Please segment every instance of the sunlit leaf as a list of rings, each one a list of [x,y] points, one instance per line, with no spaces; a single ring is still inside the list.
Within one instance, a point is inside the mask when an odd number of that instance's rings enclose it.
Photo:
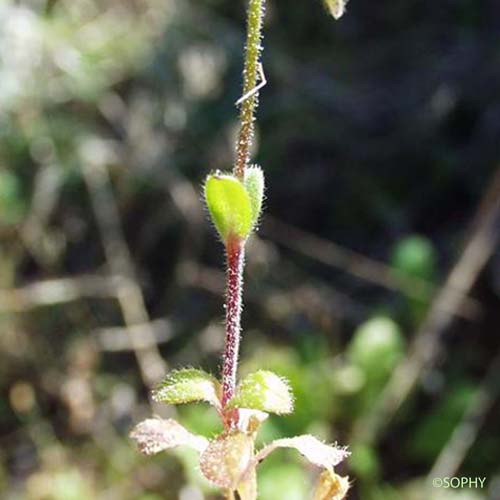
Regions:
[[[259,218],[261,214],[264,195],[265,183],[263,171],[258,165],[253,165],[245,169],[244,185],[250,198],[252,211],[252,227],[255,227],[258,223]]]
[[[196,450],[201,453],[209,443],[206,438],[192,434],[174,420],[172,419],[165,420],[158,418],[151,418],[145,420],[137,425],[130,434],[130,437],[136,441],[139,449],[143,453],[147,455],[153,455],[165,450],[182,446],[187,446]]]
[[[241,381],[237,387],[235,394],[228,404],[228,408],[243,408],[259,410],[263,412],[281,414],[291,413],[293,409],[293,397],[288,382],[272,372],[261,370],[251,374]]]
[[[323,443],[313,436],[309,435],[304,435],[291,438],[278,439],[266,446],[258,452],[256,459],[259,461],[267,457],[270,453],[279,448],[293,448],[300,452],[309,462],[320,467],[329,468],[333,467],[349,456],[349,452],[344,448],[339,447],[335,445],[328,445]]]
[[[235,490],[242,480],[244,480],[250,466],[252,466],[253,452],[253,439],[245,433],[237,431],[229,434],[225,434],[211,441],[201,456],[200,461],[201,470],[206,478],[219,487],[228,489]]]
[[[252,206],[249,195],[243,184],[233,176],[216,173],[208,176],[205,186],[205,199],[213,222],[223,241],[227,242],[228,238],[232,235],[243,239],[248,237],[251,231],[254,219],[253,217]]]
[[[170,404],[179,404],[200,401],[205,401],[217,407],[220,406],[219,396],[220,392],[220,384],[213,376],[201,370],[193,368],[185,368],[170,372],[166,377],[156,388],[153,392],[153,399],[158,402],[162,402]]]

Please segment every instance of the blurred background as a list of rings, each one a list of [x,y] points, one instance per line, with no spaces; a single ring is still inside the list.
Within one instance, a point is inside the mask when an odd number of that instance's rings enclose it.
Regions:
[[[352,458],[338,470],[354,480],[350,500],[500,499],[500,340],[500,255],[498,251],[500,199],[500,3],[496,0],[350,1],[345,17],[335,23],[318,0],[268,0],[263,61],[268,84],[261,93],[255,160],[264,167],[268,184],[266,215],[248,250],[241,372],[267,367],[290,379],[297,397],[295,414],[266,422],[261,441],[303,432],[351,446]],[[133,425],[153,412],[176,416],[190,429],[211,437],[220,427],[210,407],[150,408],[147,389],[171,367],[190,365],[218,372],[222,342],[223,253],[203,209],[199,190],[208,171],[231,168],[237,124],[236,100],[240,96],[245,3],[241,0],[2,0],[0,8],[0,498],[11,500],[191,500],[219,498],[200,476],[194,456],[184,450],[144,459],[126,436]],[[315,473],[297,454],[280,451],[260,466],[261,500],[307,499]],[[484,489],[428,489],[431,478],[449,476],[486,477]]]

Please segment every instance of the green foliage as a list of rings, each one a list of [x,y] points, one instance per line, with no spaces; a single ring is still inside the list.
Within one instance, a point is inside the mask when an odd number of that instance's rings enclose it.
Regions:
[[[198,405],[189,405],[179,406],[177,409],[179,416],[179,420],[185,424],[187,428],[194,429],[201,435],[207,437],[211,437],[221,433],[223,429],[222,423],[218,414],[214,412],[212,407],[205,405]]]
[[[259,496],[260,500],[302,500],[310,495],[310,488],[308,484],[308,480],[307,473],[302,466],[298,463],[284,461],[282,456],[275,458],[271,458],[265,461],[259,470],[258,480],[259,488]]]
[[[220,395],[220,384],[213,376],[201,370],[193,368],[185,368],[170,372],[166,377],[156,388],[153,392],[153,400],[170,404],[180,404],[200,401],[204,401],[216,406],[220,405],[219,399]]]
[[[437,260],[436,251],[431,241],[424,237],[417,235],[413,235],[402,239],[396,245],[392,253],[391,260],[391,264],[396,271],[410,278],[416,278],[427,281],[431,284],[436,281],[437,275]],[[408,319],[408,323],[413,326],[418,325],[423,318],[427,310],[433,295],[428,293],[428,297],[424,296],[422,298],[410,297],[406,297],[402,300],[403,304],[403,315]]]
[[[303,435],[274,440],[262,448],[256,453],[254,449],[256,435],[261,423],[267,418],[267,412],[280,414],[292,412],[293,400],[289,384],[271,371],[260,370],[249,375],[237,386],[235,395],[221,411],[223,415],[229,415],[238,407],[240,416],[236,426],[225,426],[224,431],[209,441],[203,436],[193,434],[174,420],[154,418],[147,419],[137,425],[130,435],[136,442],[140,451],[147,455],[154,455],[165,450],[181,447],[191,448],[199,452],[199,462],[202,473],[213,484],[228,491],[237,491],[241,500],[255,500],[257,496],[256,466],[276,449],[285,448],[295,449],[312,464],[329,472],[320,476],[315,498],[324,498],[322,491],[340,488],[338,497],[343,499],[348,487],[347,479],[333,474],[333,467],[350,455],[346,450],[335,445],[326,444],[311,435]],[[185,369],[172,372],[154,392],[155,399],[170,402],[183,402],[208,399],[206,395],[207,386],[213,389],[213,378],[201,370]]]
[[[397,323],[387,317],[374,317],[358,327],[347,349],[347,358],[348,364],[344,369],[348,368],[358,384],[349,401],[352,413],[358,415],[368,412],[377,398],[398,362],[404,354],[405,348],[404,338]]]
[[[249,375],[242,380],[237,387],[235,394],[228,404],[228,408],[242,408],[253,409],[276,414],[284,414],[292,412],[293,408],[293,398],[290,387],[287,381],[270,371],[260,370]]]
[[[338,402],[332,392],[332,380],[333,372],[328,362],[316,353],[316,357],[310,359],[306,363],[294,349],[265,344],[256,352],[254,357],[245,363],[245,370],[249,371],[256,370],[261,366],[276,372],[286,378],[290,385],[294,396],[294,410],[286,419],[280,418],[271,418],[261,432],[265,437],[265,442],[283,435],[291,435],[304,432],[310,432],[310,426],[328,421],[332,416]],[[316,403],[322,401],[321,406]]]
[[[262,211],[262,206],[264,198],[265,183],[263,171],[259,166],[253,165],[245,170],[244,186],[250,198],[252,211],[252,227],[255,228],[257,224]]]
[[[71,468],[71,469],[60,471],[54,474],[51,479],[51,493],[50,497],[54,500],[84,500],[89,498],[89,487],[79,470],[75,468]]]
[[[392,319],[385,317],[375,317],[358,327],[347,350],[349,360],[355,365],[362,369],[366,376],[366,380],[376,380],[385,379],[391,372],[397,362],[401,357],[404,352],[404,339],[398,325]]]
[[[205,184],[205,199],[212,220],[222,240],[226,243],[231,236],[243,239],[248,237],[253,226],[254,218],[252,204],[249,194],[242,183],[232,175],[225,175],[217,173],[208,177]]]
[[[253,166],[246,169],[243,183],[233,175],[217,173],[208,176],[205,185],[205,199],[212,220],[222,240],[225,244],[231,236],[245,240],[257,224],[261,214],[264,195],[264,175],[261,168],[257,166]]]
[[[13,172],[2,170],[0,170],[0,222],[8,225],[15,224],[24,216],[24,205],[21,192],[21,186],[18,178]]]
[[[422,460],[433,460],[449,439],[454,429],[462,417],[464,412],[471,400],[474,394],[474,388],[469,384],[459,383],[447,390],[445,396],[428,415],[421,419],[416,428],[412,436],[410,447],[414,456]]]
[[[402,273],[410,277],[414,277],[432,281],[436,278],[436,252],[432,244],[427,238],[417,235],[413,235],[400,240],[394,248],[391,260],[393,267]]]
[[[379,459],[375,450],[373,447],[367,444],[355,444],[352,448],[352,453],[350,461],[351,469],[355,472],[356,476],[365,480],[375,481],[378,479],[380,472],[380,466]]]

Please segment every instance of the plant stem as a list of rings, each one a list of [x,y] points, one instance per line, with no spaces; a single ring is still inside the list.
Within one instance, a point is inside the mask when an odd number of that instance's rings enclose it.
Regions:
[[[223,389],[222,400],[222,406],[223,408],[233,395],[235,390],[239,349],[241,326],[242,296],[244,257],[244,241],[238,238],[229,238],[226,246],[227,272],[227,284],[225,308],[225,346],[223,363],[222,380]]]
[[[261,45],[262,31],[265,4],[265,0],[249,0],[249,4],[247,16],[247,38],[245,52],[245,59],[243,85],[243,95],[246,95],[256,87],[257,83],[260,53],[262,49]],[[250,158],[250,149],[252,144],[254,133],[254,114],[258,104],[258,92],[242,101],[240,115],[240,129],[237,143],[236,156],[236,160],[234,168],[234,175],[241,179],[244,177],[245,169],[249,162]]]
[[[223,358],[222,381],[222,409],[235,393],[241,328],[242,296],[245,240],[231,236],[226,243],[227,273],[226,279],[225,326],[225,346]],[[247,95],[256,87],[261,49],[261,34],[265,0],[250,0],[247,15],[247,38],[245,52],[243,95]],[[245,178],[245,171],[250,159],[250,150],[254,133],[254,115],[258,102],[258,92],[244,99],[241,105],[239,138],[237,142],[234,175],[241,180]],[[238,421],[238,410],[223,413],[226,427],[234,427]]]

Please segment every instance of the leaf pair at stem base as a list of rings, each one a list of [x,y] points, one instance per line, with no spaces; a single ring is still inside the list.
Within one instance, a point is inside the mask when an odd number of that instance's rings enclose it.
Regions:
[[[285,414],[293,410],[293,396],[287,381],[270,371],[261,370],[250,374],[239,383],[233,396],[223,409],[221,402],[221,385],[215,377],[199,369],[187,368],[171,372],[153,392],[153,400],[173,404],[179,404],[204,401],[211,404],[222,414],[236,410],[240,413],[237,428],[227,428],[218,436],[210,440],[202,436],[194,435],[173,419],[150,418],[138,424],[130,435],[136,441],[141,452],[151,455],[180,446],[187,446],[197,451],[200,457],[200,468],[204,476],[213,484],[229,492],[238,492],[240,500],[256,500],[257,494],[256,469],[260,462],[276,449],[285,448],[295,449],[314,465],[324,469],[320,476],[314,495],[314,500],[342,500],[348,488],[348,480],[333,473],[333,468],[350,454],[345,449],[323,443],[311,435],[305,435],[275,440],[256,452],[255,441],[258,429],[269,413]]]

